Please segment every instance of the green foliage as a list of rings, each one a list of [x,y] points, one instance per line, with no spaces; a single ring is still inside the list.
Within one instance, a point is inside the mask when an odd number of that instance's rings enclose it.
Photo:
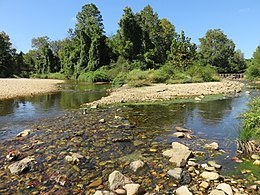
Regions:
[[[248,69],[246,71],[246,75],[248,80],[260,80],[260,47],[259,45],[254,53],[252,61],[249,65]]]
[[[118,30],[117,34],[114,38],[115,43],[114,45],[116,48],[117,53],[124,58],[131,61],[137,59],[137,55],[140,53],[141,49],[141,39],[142,33],[141,28],[137,22],[137,19],[131,8],[127,7],[124,10],[124,11],[123,15],[119,22],[120,29]]]
[[[101,69],[94,71],[90,71],[83,73],[80,74],[78,78],[79,81],[90,82],[90,83],[97,82],[110,82],[111,80],[106,72],[107,71],[105,71]]]
[[[244,121],[243,124],[243,130],[242,128],[239,132],[239,139],[243,141],[248,141],[252,139],[253,139],[255,140],[260,139],[260,97],[256,98],[249,104],[249,109],[243,116]]]
[[[214,29],[216,30],[211,30],[207,31],[205,37],[199,39],[201,44],[200,45],[200,50],[199,50],[201,58],[201,62],[205,64],[209,64],[215,67],[217,67],[218,72],[229,72],[231,71],[230,62],[234,55],[234,53],[235,45],[231,39],[228,39],[226,35],[219,29]]]
[[[197,47],[196,44],[190,43],[191,39],[185,36],[184,31],[182,31],[180,35],[176,35],[176,36],[172,41],[171,47],[169,52],[168,53],[168,61],[173,64],[176,68],[183,71],[190,67],[193,63],[196,58],[197,53],[196,52]]]
[[[0,77],[7,77],[12,75],[12,73],[16,72],[16,68],[14,58],[16,50],[12,48],[12,44],[8,35],[4,32],[0,32]]]
[[[54,79],[65,80],[67,79],[66,75],[65,75],[61,73],[55,73],[43,74],[33,73],[35,74],[30,74],[30,78],[34,78],[47,79]]]
[[[120,87],[126,83],[127,78],[127,74],[125,73],[120,73],[113,79],[112,84],[112,86],[116,87]]]
[[[175,71],[173,75],[170,77],[171,78],[167,80],[166,83],[171,84],[176,84],[191,83],[192,81],[192,80],[190,76],[190,74],[189,76],[186,72],[180,71]]]
[[[149,71],[143,71],[139,69],[135,69],[131,71],[127,74],[127,81],[129,86],[136,87],[146,86],[151,84],[151,82],[149,80]]]
[[[190,75],[192,83],[193,82],[204,82],[219,81],[219,77],[216,70],[212,67],[210,65],[204,66],[198,65],[200,64],[195,64],[188,69],[187,74]]]

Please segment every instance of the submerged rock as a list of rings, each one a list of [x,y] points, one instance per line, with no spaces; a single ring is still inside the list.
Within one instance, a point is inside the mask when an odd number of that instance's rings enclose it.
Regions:
[[[175,132],[177,133],[173,133],[173,137],[181,138],[185,137],[185,134],[181,132]]]
[[[6,157],[7,160],[10,161],[15,160],[22,154],[18,151],[9,151]]]
[[[66,156],[65,159],[67,162],[77,163],[81,161],[80,160],[84,157],[83,156],[77,153],[72,153],[71,156],[69,155]]]
[[[29,135],[32,131],[29,129],[25,129],[27,130],[24,130],[16,135],[16,137],[25,137]]]
[[[218,150],[219,148],[218,143],[214,142],[210,144],[205,144],[205,149],[212,150]]]
[[[218,164],[214,161],[208,161],[208,163],[209,165],[218,169],[221,169],[222,167],[223,166]]]
[[[192,130],[181,127],[175,127],[176,131],[181,132],[192,132]]]
[[[27,157],[23,159],[8,166],[8,168],[12,174],[19,174],[26,171],[30,170],[31,166],[31,162],[35,160],[34,157]]]
[[[109,183],[110,190],[115,190],[119,188],[121,188],[127,184],[129,184],[133,183],[130,178],[125,177],[122,173],[118,171],[115,171],[110,174],[108,179]]]

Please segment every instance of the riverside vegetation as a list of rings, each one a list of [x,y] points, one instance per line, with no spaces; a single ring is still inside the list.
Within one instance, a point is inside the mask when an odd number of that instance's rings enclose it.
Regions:
[[[173,24],[167,18],[159,18],[159,15],[149,5],[139,12],[135,14],[130,7],[126,7],[123,12],[122,18],[118,21],[119,27],[115,35],[108,37],[105,34],[102,16],[97,7],[93,4],[85,4],[75,18],[77,19],[74,29],[69,29],[67,37],[62,40],[50,40],[47,36],[32,38],[32,49],[26,53],[21,52],[17,53],[13,47],[9,37],[5,32],[0,32],[0,45],[2,46],[0,50],[0,77],[31,77],[65,79],[74,79],[91,82],[106,81],[113,82],[114,85],[121,85],[127,82],[131,85],[138,86],[161,82],[174,83],[179,83],[213,81],[218,80],[217,73],[244,72],[247,68],[247,74],[249,79],[259,78],[259,55],[260,50],[258,46],[252,59],[245,60],[243,54],[240,50],[235,50],[235,43],[225,35],[225,33],[219,29],[211,29],[207,31],[204,37],[200,38],[200,45],[193,44],[190,38],[185,35],[184,31],[177,33]]]

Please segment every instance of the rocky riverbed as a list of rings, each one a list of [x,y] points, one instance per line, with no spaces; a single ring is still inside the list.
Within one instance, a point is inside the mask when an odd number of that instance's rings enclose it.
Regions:
[[[164,100],[168,100],[176,98],[188,97],[195,96],[199,101],[204,95],[228,94],[232,94],[237,93],[241,91],[244,84],[236,81],[224,80],[221,82],[212,82],[200,83],[178,84],[155,84],[148,86],[137,88],[132,88],[126,85],[117,89],[112,90],[109,96],[103,98],[99,100],[85,104],[88,106],[103,105],[119,103],[138,102],[160,101]]]
[[[127,108],[92,109],[72,112],[54,119],[49,119],[37,122],[30,130],[24,131],[12,139],[0,142],[0,194],[105,194],[215,194],[259,194],[258,187],[260,181],[256,177],[251,184],[245,179],[233,176],[226,176],[221,173],[222,166],[211,157],[215,156],[224,157],[225,153],[217,143],[193,136],[192,130],[179,127],[172,129],[154,128],[142,128],[128,120],[127,113]],[[166,131],[173,133],[173,143],[167,139]],[[158,137],[160,135],[160,141],[156,141]]]

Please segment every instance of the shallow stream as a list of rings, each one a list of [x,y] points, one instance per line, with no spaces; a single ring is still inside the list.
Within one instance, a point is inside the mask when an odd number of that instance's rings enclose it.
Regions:
[[[18,185],[22,192],[27,192],[27,186],[33,182],[31,191],[51,191],[56,185],[51,179],[57,174],[65,175],[67,179],[65,187],[60,186],[56,189],[77,192],[85,191],[92,188],[93,183],[100,180],[106,186],[108,174],[115,170],[122,170],[136,181],[144,184],[147,189],[153,189],[156,184],[164,185],[166,190],[171,189],[172,181],[164,175],[171,166],[167,159],[163,158],[161,154],[163,150],[170,148],[171,142],[176,141],[186,144],[193,151],[204,151],[204,143],[218,142],[221,152],[212,153],[208,152],[202,161],[207,161],[213,159],[223,166],[221,174],[234,170],[235,163],[231,161],[231,157],[236,156],[236,140],[238,136],[238,132],[241,127],[241,114],[246,111],[247,105],[251,98],[259,96],[259,86],[248,86],[239,94],[233,97],[214,97],[206,98],[199,102],[192,100],[166,102],[147,104],[132,104],[113,108],[90,110],[83,114],[76,109],[83,103],[93,101],[107,95],[106,89],[110,87],[109,85],[88,85],[84,83],[65,83],[61,92],[26,98],[0,101],[0,139],[3,141],[13,137],[17,133],[26,128],[36,128],[35,132],[28,138],[20,140],[10,140],[0,146],[0,151],[3,155],[9,149],[14,150],[19,149],[27,155],[34,155],[38,164],[35,170],[30,171],[28,177],[18,176],[9,181],[10,173],[5,170],[0,170],[0,177],[9,187]],[[137,158],[145,160],[150,167],[144,174],[134,175],[129,170],[129,162]],[[72,166],[64,162],[65,155],[75,151],[86,157],[82,164]],[[181,139],[172,137],[176,126],[184,127],[192,130],[193,139]],[[5,163],[5,155],[0,156],[0,162]],[[117,116],[122,117],[119,121],[114,118]],[[44,174],[39,178],[40,173]],[[103,119],[104,123],[99,120]]]

